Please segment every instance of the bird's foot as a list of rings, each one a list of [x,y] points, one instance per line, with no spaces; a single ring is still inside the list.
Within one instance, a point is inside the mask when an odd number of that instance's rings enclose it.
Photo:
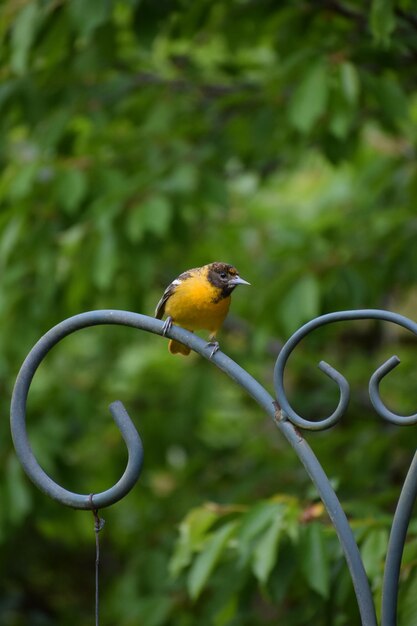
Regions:
[[[209,358],[212,359],[214,355],[219,349],[219,342],[217,341],[210,341],[206,344],[208,348],[209,347],[212,347],[212,350]]]
[[[162,336],[166,336],[167,332],[171,329],[173,322],[172,317],[170,316],[168,316],[165,321],[163,325],[162,332]]]

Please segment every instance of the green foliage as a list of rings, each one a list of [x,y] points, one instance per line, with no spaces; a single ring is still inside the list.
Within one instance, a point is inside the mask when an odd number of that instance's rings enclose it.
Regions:
[[[417,16],[413,2],[388,0],[301,3],[235,0],[169,2],[106,0],[6,0],[0,7],[0,317],[0,622],[6,624],[91,624],[93,609],[93,523],[89,514],[64,510],[29,484],[15,459],[7,425],[8,402],[19,366],[33,343],[51,326],[74,313],[97,308],[120,308],[151,314],[165,285],[183,270],[214,260],[232,261],[253,287],[234,293],[231,314],[221,338],[222,348],[269,388],[278,348],[296,328],[313,316],[337,309],[385,307],[415,317],[417,96],[414,71]],[[293,452],[249,398],[215,368],[192,355],[187,360],[169,355],[164,340],[121,327],[88,329],[64,340],[42,363],[30,391],[28,420],[32,445],[46,471],[67,487],[84,494],[102,490],[116,481],[125,467],[125,450],[106,406],[119,397],[126,404],[144,439],[146,459],[141,481],[128,497],[104,513],[102,583],[102,624],[159,626],[261,626],[269,624],[357,624],[357,607],[338,543]],[[330,433],[308,437],[338,491],[357,534],[378,607],[389,520],[415,446],[410,430],[381,425],[370,410],[366,385],[372,370],[395,352],[402,363],[380,387],[387,405],[404,414],[416,411],[415,347],[407,333],[380,325],[357,322],[315,332],[292,356],[286,383],[294,407],[305,417],[326,416],[337,403],[336,390],[315,366],[323,358],[341,371],[352,384],[352,401],[347,419]],[[412,527],[404,556],[400,602],[400,626],[415,624],[417,531]]]
[[[193,584],[195,572],[202,573],[201,564],[210,562],[210,572],[198,577],[198,595],[190,589],[192,597],[199,597],[199,605],[214,605],[217,612],[213,617],[213,624],[226,612],[230,623],[244,622],[249,593],[252,604],[259,601],[256,580],[260,587],[262,600],[275,618],[279,618],[289,624],[301,623],[301,619],[313,619],[315,623],[324,623],[325,615],[337,616],[338,622],[345,624],[356,622],[359,617],[347,612],[347,607],[352,600],[353,588],[346,588],[344,559],[333,528],[323,518],[324,507],[320,504],[310,505],[305,509],[300,499],[278,495],[251,506],[217,507],[207,504],[191,511],[181,523],[181,535],[172,558],[172,573],[177,577],[187,568],[189,582]],[[354,528],[366,570],[376,596],[380,598],[384,560],[387,544],[390,520],[388,516],[356,522]],[[415,565],[409,558],[416,548],[417,538],[413,526],[404,559],[410,580],[405,584],[403,615],[408,615],[403,623],[413,624],[412,609],[415,605],[412,593]],[[304,597],[303,608],[295,610],[293,606],[282,601],[286,597]],[[194,558],[183,561],[184,550]],[[215,564],[217,568],[216,576],[210,575]],[[200,522],[210,519],[210,524]],[[229,581],[232,575],[234,584]],[[205,597],[200,593],[205,590]]]

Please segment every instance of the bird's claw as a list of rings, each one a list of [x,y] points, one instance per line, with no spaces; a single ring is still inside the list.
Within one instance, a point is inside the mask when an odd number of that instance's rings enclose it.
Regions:
[[[217,341],[211,341],[207,343],[207,347],[210,346],[212,346],[212,350],[210,354],[209,358],[212,359],[214,355],[219,349],[219,342]]]
[[[171,329],[173,323],[172,318],[171,316],[168,316],[165,321],[163,325],[162,332],[162,336],[166,336],[167,332]]]

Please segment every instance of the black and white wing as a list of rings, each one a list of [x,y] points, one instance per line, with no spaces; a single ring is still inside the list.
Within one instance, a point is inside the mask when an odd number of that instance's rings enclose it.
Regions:
[[[171,282],[165,290],[163,294],[156,307],[155,314],[156,319],[162,319],[165,312],[165,307],[166,303],[171,296],[175,291],[177,287],[181,284],[182,281],[188,278],[190,274],[189,271],[184,272],[177,278]]]
[[[155,317],[158,319],[162,319],[163,316],[165,311],[165,306],[167,301],[175,290],[175,284],[174,286],[175,281],[173,281],[165,290],[155,309]]]

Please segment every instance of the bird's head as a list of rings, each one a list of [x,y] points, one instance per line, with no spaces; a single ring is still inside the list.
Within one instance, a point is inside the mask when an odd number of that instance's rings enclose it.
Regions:
[[[215,262],[207,265],[207,276],[209,281],[215,286],[219,288],[224,292],[230,294],[237,285],[250,285],[250,283],[240,277],[236,268],[229,264],[219,262]]]

